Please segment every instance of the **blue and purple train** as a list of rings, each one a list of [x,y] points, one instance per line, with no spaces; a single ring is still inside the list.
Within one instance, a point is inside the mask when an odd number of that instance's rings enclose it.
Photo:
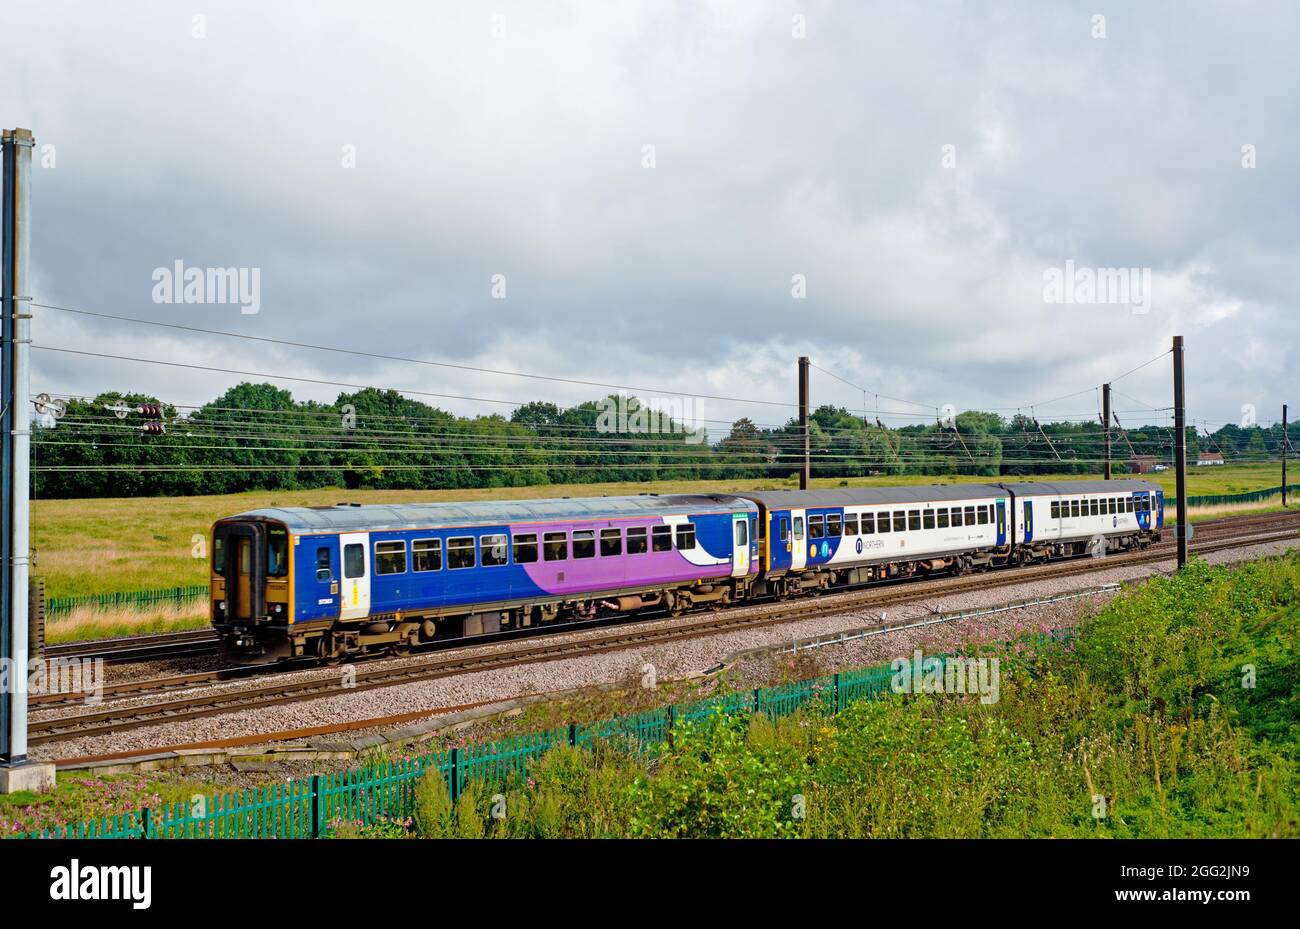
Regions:
[[[674,615],[704,605],[715,607],[756,598],[789,596],[904,576],[952,573],[1141,547],[1160,539],[1164,497],[1159,485],[1139,480],[1044,483],[954,484],[700,495],[656,495],[491,502],[370,505],[259,509],[220,520],[213,527],[210,617],[227,653],[249,663],[302,658],[333,660],[381,651],[403,652],[424,643],[645,611]]]

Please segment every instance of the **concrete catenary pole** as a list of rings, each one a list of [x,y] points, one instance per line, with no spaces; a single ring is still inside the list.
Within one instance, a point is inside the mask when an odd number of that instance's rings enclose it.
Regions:
[[[0,551],[3,579],[0,595],[0,645],[9,661],[9,686],[4,689],[0,711],[0,766],[10,769],[25,763],[27,748],[27,701],[26,682],[28,653],[30,428],[29,377],[30,310],[29,275],[31,154],[34,141],[30,129],[3,130],[3,266],[2,270],[3,342],[0,354],[0,401],[3,454],[0,469],[3,488],[0,509]]]
[[[1188,525],[1187,518],[1185,404],[1184,381],[1184,353],[1182,336],[1173,336],[1173,360],[1175,452],[1175,467],[1177,502],[1177,523],[1176,532],[1177,554],[1177,566],[1180,570],[1186,565],[1188,554]]]
[[[1287,454],[1289,446],[1288,419],[1288,405],[1283,403],[1282,412],[1282,431],[1281,464],[1282,506],[1286,509],[1288,500],[1287,487]]]

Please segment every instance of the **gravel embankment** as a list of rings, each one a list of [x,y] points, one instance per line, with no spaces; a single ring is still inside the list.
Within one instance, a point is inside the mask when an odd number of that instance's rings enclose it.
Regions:
[[[303,702],[136,729],[109,736],[76,738],[32,748],[31,755],[43,759],[67,758],[190,743],[377,718],[424,709],[435,709],[575,688],[640,676],[644,664],[652,664],[661,680],[697,674],[742,651],[866,626],[877,618],[878,611],[848,610],[841,614],[642,647],[362,691],[341,691],[336,695]],[[865,665],[909,654],[914,647],[938,651],[971,637],[1009,638],[1020,630],[1070,625],[1097,605],[1084,598],[873,637],[859,642],[817,649],[816,661],[822,671]],[[1172,560],[1154,565],[1100,569],[1085,576],[1029,581],[1018,585],[947,597],[935,596],[889,610],[890,621],[924,617],[933,613],[994,606],[1021,599],[1054,596],[1089,587],[1144,578],[1172,567]],[[1206,555],[1210,563],[1247,560],[1285,551],[1287,543],[1271,543]],[[738,673],[757,678],[771,673],[771,661],[743,661]],[[291,681],[311,677],[339,677],[338,668],[280,674],[275,680]],[[210,686],[235,689],[248,685],[236,682]],[[473,651],[499,650],[507,645],[487,645]],[[565,637],[582,638],[585,633],[568,633]],[[32,718],[59,714],[49,710]],[[371,662],[367,668],[395,662]],[[696,617],[659,623],[687,622]]]

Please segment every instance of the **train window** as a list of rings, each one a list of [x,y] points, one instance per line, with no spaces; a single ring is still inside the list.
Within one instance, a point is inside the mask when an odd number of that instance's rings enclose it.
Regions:
[[[622,554],[622,537],[621,530],[617,528],[607,528],[600,531],[600,552],[602,556],[618,556]]]
[[[460,537],[447,539],[447,560],[449,569],[473,568],[475,564],[475,545],[473,537]]]
[[[224,535],[215,535],[213,543],[213,572],[217,574],[223,574],[225,565],[225,539]]]
[[[813,515],[808,517],[808,530],[810,539],[819,539],[823,537],[824,533],[823,515]]]
[[[951,523],[952,527],[961,527],[963,524],[962,511],[962,507],[953,507],[951,510]]]
[[[344,551],[344,577],[349,578],[359,578],[365,576],[365,561],[364,546],[359,543],[353,543],[345,546]]]
[[[577,530],[572,533],[572,558],[577,559],[583,559],[595,557],[595,532],[591,530]]]
[[[781,517],[779,521],[779,540],[783,542],[788,541],[789,535],[789,520],[785,517]]]
[[[902,532],[906,530],[906,512],[901,510],[893,512],[893,531],[898,532]]]
[[[922,525],[921,514],[919,510],[913,510],[908,513],[908,529],[912,531],[916,531],[920,530]]]
[[[1070,502],[1071,516],[1076,518],[1080,516],[1080,500],[1075,499]]]
[[[735,522],[735,544],[738,546],[744,546],[748,544],[748,521],[738,521]]]
[[[828,514],[826,518],[827,536],[832,538],[842,536],[842,519],[840,514]]]
[[[932,529],[936,528],[935,510],[928,509],[923,511],[923,529]]]
[[[427,572],[440,570],[442,566],[442,544],[440,539],[426,539],[412,541],[412,566],[414,572]],[[533,541],[535,559],[535,535]]]
[[[976,518],[977,524],[988,524],[988,510],[987,506],[981,505],[976,508]]]
[[[627,531],[627,554],[642,554],[647,552],[647,531],[645,527],[630,527]]]
[[[321,547],[316,550],[316,577],[319,582],[326,582],[332,579],[332,573],[331,554],[329,548]]]
[[[672,526],[652,526],[651,539],[651,547],[653,552],[666,552],[672,550]]]
[[[386,541],[375,543],[375,575],[389,575],[406,573],[406,545],[404,541]]]
[[[1126,508],[1126,512],[1130,513],[1134,512],[1134,497],[1128,497],[1125,504]]]
[[[507,535],[503,534],[481,535],[480,540],[481,563],[485,566],[502,566],[507,564],[509,551]]]
[[[859,534],[858,525],[858,516],[855,514],[845,514],[843,520],[843,531],[845,536],[855,536]]]
[[[949,512],[947,508],[941,508],[936,511],[937,528],[944,529],[949,528]]]
[[[563,560],[567,559],[567,538],[566,533],[562,532],[549,532],[544,534],[543,554],[544,560],[550,562]]]
[[[1060,517],[1060,503],[1056,500],[1052,500],[1050,503],[1050,518],[1057,519]]]
[[[876,527],[876,531],[880,533],[887,533],[891,531],[891,518],[889,512],[883,512],[878,515]]]
[[[273,577],[282,577],[286,575],[288,570],[288,533],[286,529],[271,527],[267,534],[267,575]]]
[[[793,521],[793,537],[796,542],[801,541],[804,537],[804,517],[795,517]]]
[[[537,534],[530,533],[528,534],[518,534],[513,537],[513,560],[517,564],[535,563],[538,559]]]
[[[696,530],[694,524],[685,524],[676,527],[676,548],[679,550],[693,550],[696,546]]]
[[[973,506],[965,506],[965,525],[969,526],[976,525],[976,508]]]
[[[1100,500],[1096,498],[1091,500],[1091,515],[1095,516],[1100,514]]]
[[[861,534],[866,535],[872,535],[875,531],[875,517],[873,513],[863,513],[860,518]]]

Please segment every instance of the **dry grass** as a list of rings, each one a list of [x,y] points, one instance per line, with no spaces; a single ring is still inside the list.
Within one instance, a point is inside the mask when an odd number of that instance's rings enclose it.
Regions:
[[[52,643],[177,631],[209,625],[206,604],[200,603],[181,606],[155,607],[145,611],[124,608],[103,610],[91,607],[78,607],[68,614],[46,622],[46,641]]]

